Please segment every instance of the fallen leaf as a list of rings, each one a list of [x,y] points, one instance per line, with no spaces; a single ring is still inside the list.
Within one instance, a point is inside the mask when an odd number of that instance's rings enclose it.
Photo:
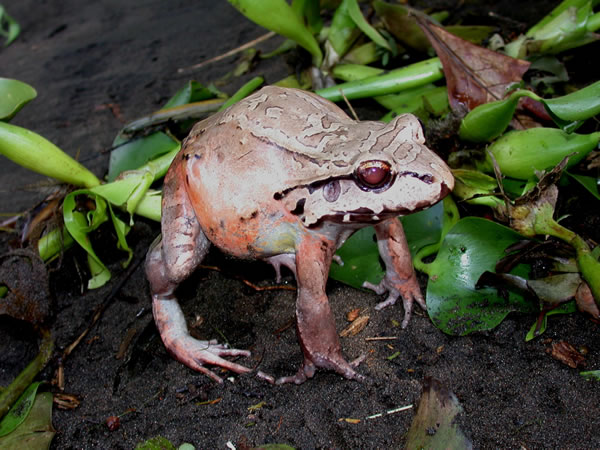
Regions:
[[[360,313],[360,308],[354,308],[346,314],[346,317],[347,321],[352,322],[358,318]]]
[[[355,336],[365,328],[369,322],[370,316],[364,315],[355,319],[350,325],[345,328],[340,332],[340,336],[343,337]]]
[[[420,16],[415,16],[415,19],[430,41],[442,63],[448,89],[449,102],[453,111],[459,111],[465,109],[470,110],[481,104],[503,98],[508,88],[514,83],[520,82],[530,65],[528,61],[516,59],[473,44],[450,33]]]
[[[572,345],[565,341],[559,341],[552,344],[551,348],[546,350],[553,358],[572,368],[582,367],[585,366],[585,357],[575,349]]]

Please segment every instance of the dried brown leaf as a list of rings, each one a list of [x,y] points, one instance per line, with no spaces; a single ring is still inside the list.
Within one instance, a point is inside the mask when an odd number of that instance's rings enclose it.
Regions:
[[[565,341],[553,342],[550,349],[547,349],[547,352],[555,359],[572,368],[582,367],[585,366],[585,357],[575,349],[572,345]]]
[[[450,33],[420,16],[415,16],[415,19],[429,39],[442,63],[445,76],[447,81],[449,101],[453,110],[460,111],[466,108],[470,110],[481,104],[503,98],[508,87],[512,84],[521,81],[523,75],[529,67],[530,62],[513,58],[473,44]]]
[[[353,322],[340,332],[340,336],[343,337],[355,336],[364,329],[367,325],[369,321],[370,316],[366,315],[362,315],[354,320]]]

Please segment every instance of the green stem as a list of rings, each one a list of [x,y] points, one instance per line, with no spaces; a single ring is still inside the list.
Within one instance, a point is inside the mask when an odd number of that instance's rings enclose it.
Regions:
[[[585,241],[578,235],[572,231],[564,227],[553,220],[545,221],[536,221],[535,226],[535,231],[539,234],[547,234],[560,239],[570,244],[576,250],[576,258],[579,269],[582,276],[588,284],[591,290],[597,305],[600,307],[600,262],[594,258],[591,250]]]
[[[42,340],[40,346],[39,353],[15,379],[11,383],[7,388],[0,393],[0,419],[6,414],[12,405],[32,382],[37,375],[46,365],[52,357],[54,342],[53,338],[48,330],[41,330]]]
[[[361,80],[353,81],[322,89],[317,90],[316,93],[321,96],[332,101],[337,101],[341,100],[345,97],[349,100],[395,93],[415,87],[420,86],[442,79],[444,75],[439,58],[432,58],[398,69],[396,69],[384,74],[366,78]]]
[[[48,262],[57,255],[58,255],[60,251],[69,248],[75,242],[64,226],[60,228],[55,228],[43,236],[38,242],[38,251],[41,258],[44,262]]]
[[[259,76],[252,79],[241,87],[239,90],[226,101],[223,104],[217,111],[221,111],[236,103],[249,95],[257,89],[261,85],[264,83],[264,78]]]

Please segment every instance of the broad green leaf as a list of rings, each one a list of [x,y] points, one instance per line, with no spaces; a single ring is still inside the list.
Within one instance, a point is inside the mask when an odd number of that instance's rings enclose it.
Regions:
[[[338,250],[337,255],[341,257],[343,265],[339,265],[336,261],[332,262],[329,276],[334,279],[345,283],[356,288],[361,288],[364,282],[368,281],[374,284],[378,284],[383,277],[385,272],[380,263],[379,258],[379,253],[375,237],[375,231],[372,226],[360,230],[350,237],[342,247]]]
[[[420,249],[439,241],[441,235],[444,217],[444,202],[439,202],[428,209],[402,217],[401,220],[408,242],[411,255],[414,257]]]
[[[7,450],[19,450],[23,449],[32,450],[44,450],[50,448],[51,441],[56,432],[52,425],[52,394],[47,391],[36,396],[32,408],[24,422],[16,429],[12,433],[0,438],[0,448]]]
[[[150,135],[130,141],[112,150],[110,157],[108,175],[108,181],[111,182],[115,180],[118,175],[125,171],[137,169],[148,162],[179,147],[180,143],[174,140],[163,132],[157,132]]]
[[[5,47],[9,45],[17,38],[20,33],[21,29],[19,24],[10,16],[6,12],[5,8],[0,4],[0,36],[3,36],[5,40],[4,45]]]
[[[329,274],[331,278],[345,283],[356,288],[361,288],[365,281],[375,284],[379,284],[385,273],[385,269],[381,266],[379,252],[373,227],[366,227],[354,233],[338,251],[337,255],[341,257],[343,265],[333,262]],[[443,208],[442,201],[428,210],[402,217],[402,221],[410,250],[413,256],[423,247],[438,241],[441,231]]]
[[[187,84],[173,95],[161,109],[165,109],[183,105],[186,104],[205,100],[217,97],[213,91],[194,80],[190,80]]]
[[[537,310],[537,305],[527,301],[519,294],[509,292],[507,298],[500,297],[496,290],[491,288],[475,289],[476,282],[484,271],[494,271],[496,262],[505,255],[505,249],[510,245],[523,239],[519,234],[508,228],[491,221],[475,217],[467,217],[459,221],[447,234],[436,258],[429,266],[428,272],[429,278],[426,297],[428,313],[433,323],[444,332],[453,335],[465,335],[472,332],[491,329],[498,325],[511,311],[530,312]],[[525,277],[525,267],[518,266],[516,272]]]
[[[4,78],[0,78],[0,120],[8,121],[26,104],[37,96],[37,92],[32,86],[17,80]]]
[[[25,390],[0,422],[0,437],[7,435],[13,431],[27,418],[34,403],[38,387],[42,382],[34,382]]]

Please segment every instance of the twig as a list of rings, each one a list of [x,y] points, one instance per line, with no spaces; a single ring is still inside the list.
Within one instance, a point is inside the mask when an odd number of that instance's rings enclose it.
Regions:
[[[369,337],[365,338],[365,341],[384,341],[395,340],[399,338],[395,336],[385,336],[383,337]]]
[[[345,94],[343,93],[342,89],[339,89],[339,91],[349,109],[353,117],[356,121],[359,121],[359,119],[356,113]]]
[[[267,40],[271,38],[277,34],[274,32],[269,32],[249,42],[227,52],[210,59],[194,65],[178,69],[177,72],[180,73],[197,70],[203,67],[212,63],[217,62],[228,57],[232,56],[245,50],[257,44]]]
[[[400,407],[380,413],[365,417],[365,420],[373,419],[381,417],[385,415],[388,415],[404,411],[413,408],[412,404]]]

